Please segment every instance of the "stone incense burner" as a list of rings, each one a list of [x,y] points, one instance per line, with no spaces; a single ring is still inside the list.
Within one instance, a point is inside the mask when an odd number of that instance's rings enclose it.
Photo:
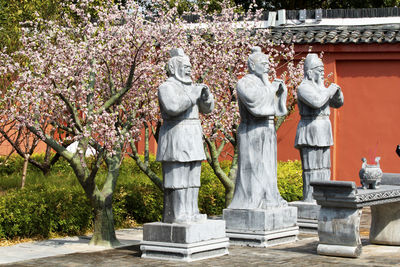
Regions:
[[[379,163],[380,157],[376,157],[375,160],[376,165],[368,164],[366,158],[362,158],[362,167],[360,171],[359,172],[360,181],[364,189],[374,189],[379,188],[383,174],[382,170],[380,169],[380,165]]]

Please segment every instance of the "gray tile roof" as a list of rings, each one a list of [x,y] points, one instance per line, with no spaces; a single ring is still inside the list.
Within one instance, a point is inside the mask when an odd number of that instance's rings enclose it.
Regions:
[[[266,34],[269,39],[275,43],[282,43],[290,44],[288,43],[305,44],[328,44],[351,43],[396,43],[400,42],[400,24],[379,24],[381,25],[345,26],[284,26],[271,28],[269,32]]]

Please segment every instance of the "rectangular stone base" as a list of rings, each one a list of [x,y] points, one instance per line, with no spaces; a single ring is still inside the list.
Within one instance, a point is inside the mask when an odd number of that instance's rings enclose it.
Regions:
[[[190,244],[183,244],[166,242],[162,242],[142,241],[140,248],[142,252],[142,258],[148,258],[179,261],[189,262],[211,258],[225,255],[229,254],[228,250],[229,244],[229,239],[225,237],[225,238],[214,239],[206,241],[192,243]]]
[[[268,247],[288,243],[295,242],[297,239],[297,235],[299,234],[299,230],[298,226],[294,226],[289,228],[272,231],[246,231],[240,232],[242,231],[227,230],[227,235],[231,244],[234,245],[246,246],[255,247]]]
[[[226,222],[226,228],[229,230],[260,231],[273,231],[290,227],[296,226],[297,218],[297,207],[279,207],[281,208],[261,209],[223,209],[223,218]]]
[[[289,206],[296,207],[297,207],[298,211],[297,216],[297,223],[301,232],[308,233],[313,233],[317,234],[318,232],[318,220],[320,208],[320,206],[315,203],[306,202],[300,201],[289,202]]]
[[[295,241],[299,232],[296,224],[297,218],[297,207],[279,207],[281,208],[263,209],[223,209],[223,217],[226,221],[227,229],[226,228],[227,235],[230,239],[231,244],[247,246],[264,247],[286,243]]]
[[[207,221],[196,223],[189,223],[185,224],[156,222],[144,224],[143,229],[143,240],[140,247],[143,258],[151,258],[169,260],[183,261],[187,262],[220,256],[228,254],[229,239],[226,237],[225,228],[225,221],[221,220],[205,220]]]
[[[143,229],[143,240],[146,241],[165,242],[178,243],[184,243],[188,244],[207,240],[226,237],[225,230],[225,221],[221,220],[205,220],[207,221],[196,223],[168,223],[158,222],[148,223],[144,224]]]

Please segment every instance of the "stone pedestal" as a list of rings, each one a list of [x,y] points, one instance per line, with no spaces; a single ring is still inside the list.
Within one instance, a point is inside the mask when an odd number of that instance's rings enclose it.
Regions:
[[[183,224],[157,222],[144,224],[143,229],[143,240],[140,247],[143,258],[150,258],[168,260],[172,260],[188,262],[220,256],[228,254],[229,239],[225,235],[225,221],[219,220],[207,220],[203,222]]]
[[[280,208],[276,208],[264,210],[262,209],[253,209],[249,210],[243,209],[224,209],[223,213],[223,217],[226,222],[226,233],[230,240],[230,244],[257,247],[265,247],[292,242],[296,241],[299,232],[296,224],[297,218],[297,208],[293,207],[282,207]]]
[[[400,246],[400,207],[399,203],[389,203],[373,206],[371,206],[371,223],[370,234],[369,238],[371,243],[377,244],[388,245],[393,245]]]
[[[320,211],[320,217],[318,229],[319,240],[319,244],[317,248],[317,253],[323,255],[350,257],[358,257],[361,253],[362,247],[359,228],[361,213],[361,209],[351,209],[328,207],[322,207]]]
[[[300,232],[309,233],[313,233],[317,234],[318,232],[318,219],[320,208],[320,206],[315,203],[309,202],[299,201],[289,202],[289,206],[296,207],[297,207],[297,224],[299,227]]]

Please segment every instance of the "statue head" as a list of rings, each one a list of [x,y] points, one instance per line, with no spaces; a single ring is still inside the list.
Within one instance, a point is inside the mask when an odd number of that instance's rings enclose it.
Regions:
[[[306,57],[306,58],[304,62],[304,75],[305,79],[314,81],[314,82],[318,84],[323,83],[324,77],[324,65],[322,61],[318,56],[317,54],[313,53],[309,53]]]
[[[256,46],[251,49],[251,53],[249,56],[248,60],[248,64],[249,72],[256,75],[260,77],[264,75],[268,75],[269,71],[269,60],[267,55],[266,55],[262,52],[260,47]]]
[[[184,52],[182,48],[175,48],[170,51],[170,55],[171,57],[168,62],[166,67],[167,71],[169,77],[173,76],[174,77],[179,81],[186,84],[190,84],[192,83],[191,74],[191,70],[192,66],[190,62],[189,58]]]

